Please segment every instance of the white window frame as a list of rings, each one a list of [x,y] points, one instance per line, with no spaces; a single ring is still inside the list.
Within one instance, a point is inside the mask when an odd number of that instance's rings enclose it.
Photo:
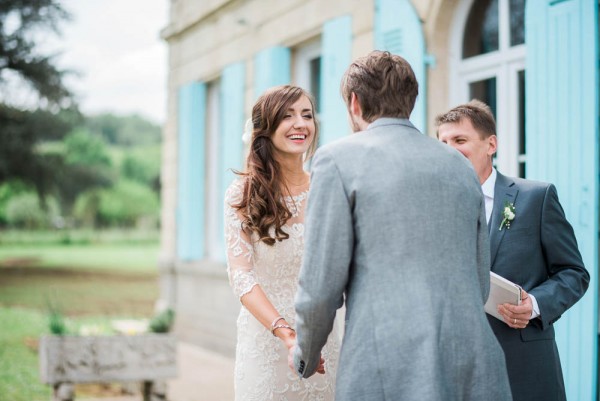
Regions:
[[[449,47],[450,82],[449,103],[451,107],[470,101],[469,84],[473,82],[496,77],[496,116],[498,139],[498,156],[495,161],[497,168],[507,175],[519,176],[519,162],[526,162],[526,155],[519,155],[519,128],[518,73],[525,70],[526,44],[510,47],[510,34],[509,0],[499,0],[499,50],[465,59],[462,58],[464,29],[474,0],[461,0],[457,6],[452,25]]]
[[[319,37],[294,48],[293,69],[293,84],[302,88],[313,95],[311,92],[311,75],[310,64],[312,60],[322,55],[321,42]]]
[[[220,80],[216,79],[207,83],[206,130],[206,145],[205,149],[206,153],[206,176],[205,199],[206,225],[204,229],[206,255],[208,259],[217,261],[222,259],[222,250],[220,246],[218,235],[222,217],[220,211],[220,204],[222,201],[219,196],[220,192],[220,168],[219,164],[220,130],[220,118],[221,114],[220,105],[221,101],[220,97]]]

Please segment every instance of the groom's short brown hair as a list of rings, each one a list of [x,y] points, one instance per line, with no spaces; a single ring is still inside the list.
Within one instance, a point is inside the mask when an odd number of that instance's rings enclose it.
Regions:
[[[344,100],[349,108],[352,93],[356,93],[362,112],[362,118],[369,123],[381,117],[409,118],[414,106],[418,91],[418,83],[410,64],[403,58],[385,51],[376,50],[366,56],[359,58],[350,65],[343,77],[341,83],[341,92]]]

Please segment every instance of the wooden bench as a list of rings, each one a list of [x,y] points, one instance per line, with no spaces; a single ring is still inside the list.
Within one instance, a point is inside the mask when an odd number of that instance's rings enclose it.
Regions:
[[[142,334],[144,335],[74,336],[43,336],[40,340],[39,354],[40,364],[40,375],[42,382],[54,386],[54,401],[73,401],[75,396],[73,383],[103,383],[126,382],[142,382],[143,401],[167,400],[165,379],[177,377],[176,348],[176,338],[168,334]]]

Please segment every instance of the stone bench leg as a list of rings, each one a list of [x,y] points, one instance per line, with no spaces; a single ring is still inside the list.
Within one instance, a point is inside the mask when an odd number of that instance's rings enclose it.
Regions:
[[[166,381],[144,381],[142,384],[143,401],[167,401]]]
[[[54,387],[53,396],[53,401],[74,401],[74,385],[71,383],[58,383],[53,386]]]

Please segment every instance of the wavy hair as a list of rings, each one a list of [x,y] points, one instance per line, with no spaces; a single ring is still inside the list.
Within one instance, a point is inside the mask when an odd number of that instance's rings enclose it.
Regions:
[[[313,112],[313,119],[315,126],[315,134],[311,144],[305,156],[305,161],[313,156],[318,143],[318,126],[315,116],[314,100],[310,94],[301,88],[289,85],[272,87],[259,97],[252,110],[252,135],[249,152],[246,162],[246,172],[234,172],[245,178],[241,201],[231,206],[240,211],[243,218],[243,228],[258,234],[259,240],[268,245],[272,245],[289,237],[282,227],[293,216],[286,204],[283,196],[292,195],[283,180],[280,166],[274,156],[274,147],[272,141],[272,137],[290,107],[304,95],[309,99]],[[274,226],[274,233],[270,232]]]

